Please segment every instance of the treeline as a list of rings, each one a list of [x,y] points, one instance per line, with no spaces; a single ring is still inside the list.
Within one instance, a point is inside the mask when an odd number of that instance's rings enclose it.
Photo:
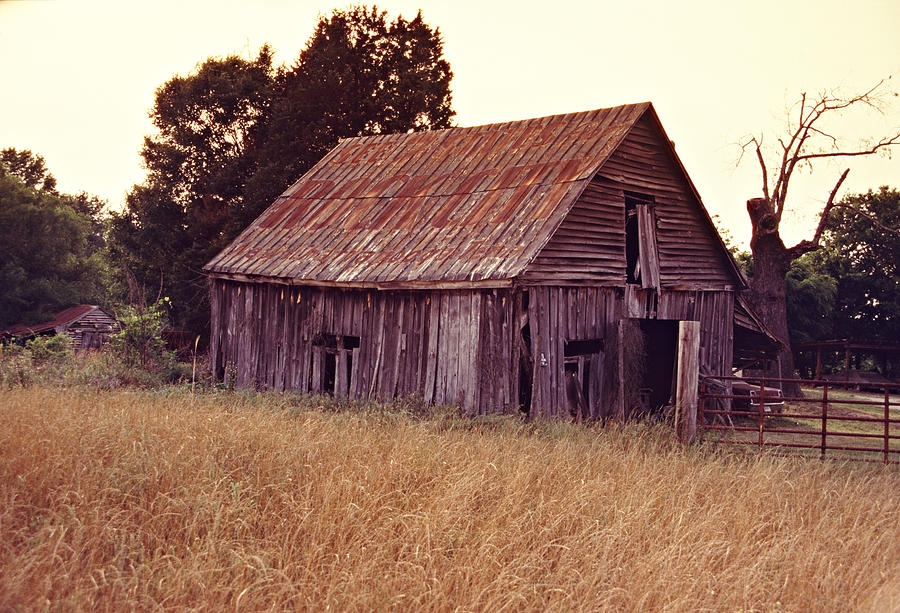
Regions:
[[[414,19],[393,18],[375,8],[355,7],[321,17],[301,54],[291,65],[275,65],[271,48],[264,46],[252,57],[210,57],[188,74],[175,76],[158,88],[150,114],[156,131],[145,138],[140,152],[147,170],[146,180],[130,189],[122,212],[107,212],[102,201],[88,194],[61,194],[42,157],[26,150],[4,149],[0,160],[0,328],[16,322],[32,323],[47,319],[54,311],[83,301],[110,307],[168,295],[170,300],[169,324],[191,338],[208,330],[207,283],[201,269],[292,182],[315,163],[343,137],[449,127],[454,113],[451,106],[451,68],[444,58],[440,32],[417,15]],[[793,262],[787,280],[789,329],[794,342],[839,338],[900,339],[900,191],[886,188],[846,197],[831,213],[822,248]],[[747,253],[737,254],[748,275],[752,275],[752,258]]]
[[[172,326],[196,334],[208,328],[207,286],[201,268],[298,177],[345,137],[443,128],[451,126],[451,68],[443,56],[441,32],[425,23],[420,12],[411,21],[399,16],[390,21],[386,12],[359,6],[321,17],[303,51],[292,65],[274,65],[272,49],[264,45],[252,59],[235,56],[208,58],[188,75],[175,76],[157,89],[150,114],[156,131],[145,138],[141,153],[148,177],[130,190],[122,212],[103,212],[103,203],[88,195],[70,196],[55,192],[55,182],[40,157],[28,151],[5,150],[0,173],[0,233],[0,286],[0,327],[17,321],[34,322],[75,302],[127,303],[130,289],[139,288],[149,296],[170,296]]]

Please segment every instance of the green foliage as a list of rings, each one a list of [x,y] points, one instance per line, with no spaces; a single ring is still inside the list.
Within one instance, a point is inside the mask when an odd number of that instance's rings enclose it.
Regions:
[[[151,114],[157,133],[145,139],[142,156],[149,173],[146,182],[131,189],[124,212],[114,215],[110,223],[110,255],[118,267],[130,271],[143,287],[162,287],[174,300],[173,318],[177,327],[198,333],[208,324],[207,284],[201,267],[223,248],[279,194],[345,136],[449,127],[453,112],[450,107],[450,67],[444,59],[439,32],[425,24],[420,14],[409,22],[400,17],[391,22],[379,10],[355,7],[321,18],[309,42],[293,67],[273,67],[271,49],[262,46],[256,58],[209,58],[188,76],[175,76],[158,89]]]
[[[39,364],[48,362],[55,363],[63,363],[72,359],[74,355],[71,338],[63,333],[50,336],[39,336],[27,341],[25,345],[26,350],[30,353],[32,361]]]
[[[31,355],[24,347],[14,344],[0,344],[0,388],[26,387],[32,384],[34,379]]]
[[[315,163],[343,137],[447,128],[452,117],[450,83],[452,76],[449,64],[444,60],[440,33],[426,24],[419,12],[411,22],[399,17],[388,23],[385,12],[358,6],[344,11],[338,10],[320,20],[313,35],[293,69],[280,74],[271,112],[265,125],[261,140],[259,169],[248,186],[248,196],[255,205],[254,216],[275,199],[287,186]]]
[[[26,184],[17,174],[3,170],[5,164],[0,162],[0,289],[0,327],[17,322],[32,323],[48,319],[55,311],[76,303],[97,301],[103,294],[103,274],[99,254],[99,235],[90,216],[72,207],[78,201],[85,209],[95,204],[87,196],[73,197],[46,190],[40,190]]]
[[[877,339],[895,341],[900,337],[900,191],[882,186],[878,191],[848,196],[841,202],[855,208],[841,207],[835,208],[830,215],[826,244],[827,259],[823,263],[838,283],[835,306],[834,338]],[[894,231],[884,230],[881,225]]]
[[[820,251],[809,253],[794,261],[786,277],[787,289],[787,308],[789,328],[792,342],[801,343],[830,338],[833,332],[835,301],[838,283],[823,263],[830,255]]]
[[[29,150],[20,151],[13,148],[0,149],[0,167],[4,167],[0,172],[1,176],[4,171],[17,177],[29,188],[34,190],[55,193],[56,189],[56,180],[47,168],[43,156],[34,154]]]
[[[124,363],[130,366],[151,367],[169,366],[175,359],[165,348],[162,332],[168,325],[167,311],[171,304],[168,297],[163,297],[148,307],[142,305],[126,307],[119,316],[120,331],[112,335],[111,340],[112,346]]]
[[[29,340],[23,345],[12,343],[0,345],[0,388],[25,387],[41,381],[58,382],[71,367],[74,355],[71,339],[65,334],[47,336],[39,336]]]
[[[895,340],[900,337],[900,234],[883,228],[900,228],[900,192],[883,186],[879,191],[847,196],[831,213],[821,249],[807,254],[793,262],[787,278],[789,326],[794,342],[803,342],[841,338],[876,340]]]
[[[749,279],[753,276],[753,261],[752,252],[745,250],[733,252],[735,260],[744,276]]]

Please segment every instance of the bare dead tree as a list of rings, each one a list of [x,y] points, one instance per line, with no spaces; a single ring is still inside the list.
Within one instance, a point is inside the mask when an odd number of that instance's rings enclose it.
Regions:
[[[892,148],[900,143],[900,128],[893,130],[886,136],[869,140],[859,140],[848,146],[842,144],[834,133],[824,126],[827,120],[834,118],[851,109],[866,108],[881,114],[887,107],[885,79],[865,91],[848,97],[825,91],[813,99],[804,92],[795,106],[789,111],[787,136],[777,139],[775,165],[767,165],[762,136],[752,136],[742,145],[742,155],[751,152],[756,156],[761,172],[763,197],[747,200],[747,207],[752,226],[751,248],[754,258],[754,273],[750,281],[750,298],[765,323],[786,344],[771,375],[790,378],[794,371],[787,326],[785,278],[792,262],[804,254],[818,249],[832,209],[837,206],[855,207],[836,201],[836,197],[851,168],[846,168],[837,179],[821,212],[813,237],[789,248],[785,246],[780,235],[780,224],[788,203],[788,194],[792,177],[801,167],[811,170],[817,162],[889,153]],[[881,226],[885,231],[897,231]]]

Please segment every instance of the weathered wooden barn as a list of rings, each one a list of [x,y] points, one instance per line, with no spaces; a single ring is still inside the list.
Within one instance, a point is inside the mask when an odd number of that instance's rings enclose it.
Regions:
[[[574,409],[594,417],[667,403],[674,391],[678,321],[698,321],[700,372],[715,375],[730,374],[733,354],[735,295],[746,283],[718,235],[650,102],[606,109],[476,127],[345,139],[285,192],[206,267],[211,287],[211,357],[219,377],[231,365],[239,386],[318,393],[360,399],[416,395],[430,403],[458,403],[471,413],[529,411],[534,417],[567,414]]]
[[[112,333],[118,330],[118,323],[116,319],[97,305],[83,305],[73,306],[56,313],[51,320],[34,325],[16,324],[0,332],[0,336],[16,339],[19,343],[38,336],[60,334],[65,334],[69,336],[75,349],[98,349],[107,341]]]

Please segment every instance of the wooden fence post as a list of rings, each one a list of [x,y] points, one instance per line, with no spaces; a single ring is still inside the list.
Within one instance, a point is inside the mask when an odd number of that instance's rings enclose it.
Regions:
[[[689,443],[693,441],[696,435],[697,427],[697,400],[699,377],[699,354],[700,324],[696,321],[680,321],[678,336],[677,378],[676,399],[676,428],[683,443]]]

